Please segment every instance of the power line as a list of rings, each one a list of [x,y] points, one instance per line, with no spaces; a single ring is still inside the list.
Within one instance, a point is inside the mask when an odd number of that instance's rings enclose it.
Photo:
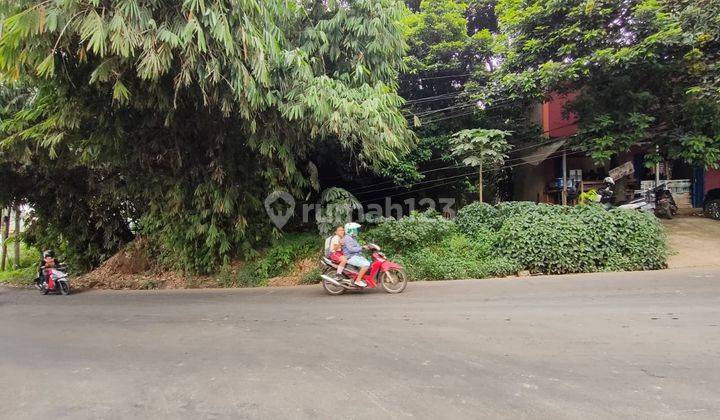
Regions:
[[[532,148],[536,148],[559,141],[557,138],[550,138],[543,141],[520,148],[511,150],[507,153],[514,153]],[[442,170],[462,167],[467,165],[449,165],[442,167],[417,172],[423,174],[425,174]],[[363,191],[369,188],[396,182],[393,180],[385,180],[370,186],[360,187],[353,191],[357,192]],[[528,158],[536,155],[523,156],[525,157],[508,159],[508,161],[515,161],[515,160]],[[556,129],[564,128],[576,124],[574,123],[571,123],[555,128]],[[423,162],[424,163],[435,161],[440,159],[444,159],[444,156],[439,158],[433,159]],[[538,134],[540,135],[549,133],[552,130],[547,130]],[[534,137],[524,137],[520,139],[530,139]],[[400,184],[397,188],[401,188]]]
[[[473,176],[479,173],[481,171],[474,171],[466,173],[433,180],[423,181],[409,185],[411,186],[453,179],[451,181],[439,184],[435,184],[418,189],[411,189],[411,190],[385,196],[386,198],[413,193],[454,183],[465,177]],[[570,151],[569,154],[567,146],[560,150],[549,155],[543,160],[560,157],[564,153],[568,156],[572,156],[583,153],[585,152],[581,150]],[[486,173],[492,170],[497,170],[508,169],[519,166],[534,163],[532,162],[524,161],[526,162],[520,162],[509,165],[505,165],[491,169],[483,170],[482,173]],[[654,133],[655,135],[671,131],[671,129],[666,129],[662,130],[659,130]],[[358,194],[364,194],[372,192],[380,192],[389,188],[364,192]],[[376,201],[376,199],[368,199],[360,201],[362,203]],[[525,159],[532,156],[537,156],[536,154],[518,159]],[[577,134],[566,137],[566,139],[577,136]]]
[[[394,190],[400,188],[408,188],[413,186],[436,182],[480,173],[476,169],[474,171],[462,174],[455,175],[443,178],[430,180],[421,181],[404,186],[395,186],[372,190],[359,192],[356,190],[355,192],[351,191],[354,195],[358,195],[381,192],[381,191]],[[505,165],[482,171],[484,173],[494,170],[508,169],[520,165],[532,163],[526,161],[512,164],[510,165]],[[560,152],[555,152],[547,156],[544,160],[561,156],[561,154],[554,154]],[[568,154],[568,155],[581,153],[579,151],[575,151]],[[524,160],[529,157],[518,158],[514,160]],[[542,154],[532,155],[539,158]],[[566,152],[568,148],[564,148],[561,152]]]
[[[358,188],[351,191],[354,194],[364,194],[368,192],[376,192],[380,191],[401,188],[409,186],[407,185],[397,185],[381,189],[365,191],[378,186],[394,182],[393,180],[389,180],[367,186]],[[452,165],[418,172],[422,174],[425,174],[442,170],[463,168],[469,165],[460,164],[458,165]],[[525,156],[506,160],[505,163],[514,162],[520,160],[527,160],[528,158],[541,157],[545,154],[543,152],[538,154]],[[423,181],[419,181],[418,183],[427,182],[433,182],[438,180],[427,180]],[[408,185],[410,186],[418,184],[416,183]],[[503,167],[498,168],[502,169]]]
[[[462,90],[463,91],[451,92],[420,98],[407,100],[403,106],[407,106],[412,104],[424,102],[432,102],[436,100],[441,100],[454,97],[459,96],[463,94],[468,93],[468,91]]]
[[[459,181],[463,178],[466,178],[470,176],[478,175],[481,171],[474,171],[467,173],[430,181],[428,182],[435,182],[452,179],[452,181],[432,185],[421,188],[384,196],[383,198],[388,198],[396,196],[414,193],[455,183]],[[521,162],[514,164],[500,167],[494,169],[507,169],[531,163],[532,162]],[[581,153],[581,151],[572,151],[574,152],[567,153],[566,156],[572,156]],[[376,201],[376,199],[367,199],[365,200],[360,200],[361,203]],[[485,174],[493,169],[483,170],[482,173]],[[555,158],[562,155],[556,155],[554,156],[548,156],[548,158],[552,157]],[[565,148],[562,152],[566,152]]]
[[[507,106],[511,101],[506,99],[501,99],[496,101],[489,104],[485,104],[481,105],[482,101],[478,100],[473,100],[466,102],[461,102],[451,105],[447,107],[438,109],[421,111],[416,113],[405,113],[406,119],[411,119],[414,117],[421,117],[446,110],[450,110],[458,108],[461,108],[478,105],[476,106],[483,111],[487,111]]]
[[[464,73],[466,74],[449,75],[441,76],[421,77],[416,77],[417,79],[422,80],[427,80],[442,79],[446,78],[463,77],[470,76],[473,74],[471,73]]]

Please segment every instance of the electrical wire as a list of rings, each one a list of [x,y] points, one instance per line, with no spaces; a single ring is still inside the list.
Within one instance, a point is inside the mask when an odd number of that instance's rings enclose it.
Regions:
[[[388,198],[400,195],[410,194],[421,191],[438,187],[455,183],[464,178],[482,173],[486,173],[493,170],[509,169],[519,166],[534,163],[525,161],[516,163],[510,165],[506,165],[481,171],[474,171],[443,178],[418,182],[419,183],[409,184],[412,186],[435,182],[450,180],[452,181],[432,185],[417,189],[414,188],[410,190],[394,194],[384,196],[383,198]],[[585,152],[578,150],[568,152],[568,148],[566,147],[547,156],[544,160],[560,157],[564,153],[566,157],[569,156],[574,156]],[[393,188],[388,188],[358,193],[359,195],[374,192],[379,192],[385,190],[397,188],[403,188],[401,185]],[[672,129],[665,129],[663,130],[659,130],[654,133],[656,135],[666,132],[672,131]],[[362,203],[377,201],[377,199],[367,199],[359,201]],[[527,156],[520,159],[525,159],[532,156]],[[566,138],[575,137],[576,135],[566,137]]]
[[[353,191],[349,191],[354,195],[360,195],[402,188],[409,188],[413,186],[436,182],[460,177],[464,177],[480,173],[476,169],[470,172],[437,179],[421,181],[404,186],[394,186],[366,191],[361,192]],[[500,170],[507,169],[521,165],[533,163],[525,161],[512,164],[499,166],[494,168],[482,171],[484,173],[494,170]],[[567,152],[567,147],[560,152],[554,152],[560,154],[553,154],[549,155],[544,159],[554,158],[558,157]],[[575,151],[565,154],[569,156],[580,153],[580,151]],[[542,156],[542,154],[534,156],[538,157]],[[519,158],[523,160],[526,158]]]
[[[544,141],[517,149],[513,149],[508,153],[514,153],[532,148],[535,148],[550,144],[559,141],[557,138],[551,138]],[[468,165],[450,165],[417,172],[420,174],[425,174],[442,170],[464,167]],[[354,190],[356,192],[363,191],[376,186],[396,182],[393,180],[385,180],[370,186],[360,187]],[[522,157],[509,159],[505,162],[510,162],[535,156],[538,155],[531,155]],[[556,129],[561,129],[572,125],[576,123],[571,123],[555,128]],[[441,158],[432,159],[422,163],[425,163],[441,159],[445,159],[445,157],[439,157]],[[538,134],[545,134],[551,132],[548,130]],[[523,139],[530,139],[535,137],[524,137]],[[397,186],[398,188],[403,186]]]
[[[478,175],[481,171],[475,171],[467,173],[431,181],[436,182],[451,179],[451,181],[438,184],[435,184],[421,188],[384,196],[381,198],[388,198],[401,195],[410,194],[455,183],[459,181],[463,178]],[[495,170],[503,169],[507,169],[531,163],[532,162],[522,162],[511,165],[509,165],[494,169]],[[376,199],[367,199],[363,200],[358,200],[362,203],[373,202],[378,200]],[[566,154],[566,156],[573,156],[581,153],[581,151],[575,151]],[[481,172],[484,174],[492,170],[492,169],[488,169]],[[551,156],[555,158],[562,155]]]

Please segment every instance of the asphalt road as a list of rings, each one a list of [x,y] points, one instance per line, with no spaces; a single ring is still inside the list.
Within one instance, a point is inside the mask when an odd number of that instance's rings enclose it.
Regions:
[[[125,292],[95,291],[66,296],[43,296],[31,290],[0,289],[0,417],[50,419],[117,418],[185,419],[216,418],[373,418],[473,419],[482,418],[623,418],[720,418],[720,269],[685,269],[657,272],[601,274],[517,279],[414,283],[400,296],[373,292],[335,297],[325,296],[319,286],[263,289]]]

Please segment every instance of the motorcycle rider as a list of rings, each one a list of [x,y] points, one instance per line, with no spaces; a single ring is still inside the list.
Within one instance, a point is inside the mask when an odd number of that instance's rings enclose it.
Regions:
[[[362,279],[367,272],[370,266],[370,262],[362,255],[362,251],[365,247],[362,246],[357,242],[356,237],[358,235],[361,225],[357,223],[352,222],[345,225],[345,235],[342,242],[342,247],[343,253],[347,258],[347,264],[355,266],[359,268],[358,276],[354,282],[355,285],[361,287],[366,287],[367,285]]]
[[[613,178],[608,176],[608,177],[604,178],[604,185],[598,189],[598,193],[600,197],[600,203],[604,205],[607,209],[611,206],[613,199],[615,182]]]
[[[328,246],[326,246],[327,252],[327,257],[338,264],[336,275],[333,277],[337,280],[344,280],[343,271],[349,259],[343,254],[342,247],[345,235],[345,229],[343,225],[338,225],[335,231],[335,235],[330,238]]]
[[[38,267],[38,280],[40,285],[46,281],[45,274],[45,268],[53,268],[56,264],[55,255],[53,249],[48,249],[43,252],[42,258]]]

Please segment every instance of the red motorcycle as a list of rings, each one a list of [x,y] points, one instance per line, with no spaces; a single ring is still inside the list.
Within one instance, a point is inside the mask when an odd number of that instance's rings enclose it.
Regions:
[[[374,244],[370,244],[366,247],[372,251],[372,256],[370,268],[362,279],[368,286],[362,287],[353,284],[358,275],[358,268],[350,265],[346,265],[343,272],[345,279],[336,279],[332,276],[337,271],[338,263],[325,256],[320,260],[323,266],[322,283],[323,287],[328,294],[333,295],[339,295],[344,293],[349,290],[355,291],[374,288],[379,285],[388,293],[394,294],[402,292],[407,286],[407,276],[402,266],[394,262],[388,260],[386,256],[380,251],[380,247]]]

